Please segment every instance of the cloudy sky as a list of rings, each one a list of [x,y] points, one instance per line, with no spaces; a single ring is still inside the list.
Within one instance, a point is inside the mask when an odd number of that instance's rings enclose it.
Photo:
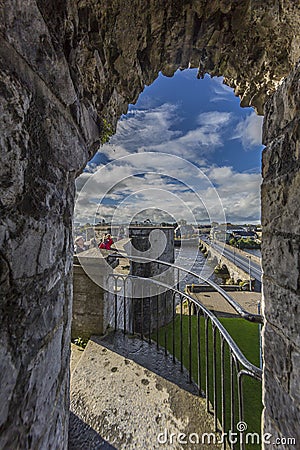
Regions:
[[[190,222],[226,221],[236,223],[256,223],[260,221],[260,170],[262,146],[261,141],[262,117],[256,115],[252,108],[240,108],[239,99],[235,97],[232,90],[222,83],[222,79],[205,76],[204,80],[197,80],[195,70],[178,71],[171,79],[161,76],[141,94],[136,105],[130,105],[128,113],[119,120],[117,131],[108,144],[103,145],[77,181],[78,197],[75,210],[75,221],[93,223],[103,219],[119,223],[150,218],[154,222],[186,219]]]

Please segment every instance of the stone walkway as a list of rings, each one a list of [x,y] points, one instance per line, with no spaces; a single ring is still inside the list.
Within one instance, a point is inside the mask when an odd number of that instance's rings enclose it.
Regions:
[[[165,356],[162,350],[157,351],[155,344],[150,345],[146,342],[117,333],[109,335],[102,339],[95,337],[90,340],[72,375],[71,386],[71,410],[69,444],[69,450],[122,449],[148,450],[157,449],[217,449],[222,447],[215,444],[208,445],[180,444],[176,440],[183,432],[187,437],[196,438],[190,433],[197,433],[200,439],[203,433],[213,432],[213,417],[206,413],[204,399],[196,395],[197,391],[196,387],[187,381],[187,372],[181,373],[178,364],[174,365],[171,358]],[[170,437],[172,432],[176,438]],[[162,443],[158,441],[159,436]]]
[[[238,315],[232,306],[216,291],[210,292],[203,292],[191,293],[190,295],[198,300],[211,311],[218,316],[233,317]],[[245,291],[231,291],[227,293],[235,300],[247,311],[253,314],[258,314],[258,303],[261,303],[262,299],[262,295],[261,293]]]

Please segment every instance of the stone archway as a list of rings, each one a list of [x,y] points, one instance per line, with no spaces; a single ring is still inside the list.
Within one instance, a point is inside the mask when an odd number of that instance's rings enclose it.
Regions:
[[[108,131],[107,123],[114,129],[118,116],[127,110],[127,104],[136,100],[144,85],[152,82],[160,71],[171,76],[178,67],[199,67],[199,74],[223,75],[228,85],[233,86],[243,105],[254,105],[261,114],[266,103],[264,139],[262,209],[264,230],[263,257],[266,325],[264,331],[264,430],[277,435],[299,437],[299,338],[297,332],[299,316],[299,195],[299,94],[299,42],[300,14],[295,2],[267,1],[181,1],[101,1],[95,0],[69,1],[13,0],[1,8],[0,37],[1,148],[3,156],[1,167],[1,317],[1,355],[0,438],[1,448],[62,448],[66,446],[68,408],[71,290],[72,244],[71,230],[75,179]],[[289,74],[288,78],[276,89],[281,79]]]

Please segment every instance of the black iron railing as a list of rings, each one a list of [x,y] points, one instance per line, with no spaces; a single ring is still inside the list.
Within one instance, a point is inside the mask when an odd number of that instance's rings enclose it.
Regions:
[[[245,441],[242,436],[245,426],[244,403],[251,400],[251,388],[257,392],[261,389],[262,369],[249,362],[224,326],[212,312],[192,296],[179,290],[178,285],[175,287],[152,278],[146,278],[129,275],[111,274],[109,278],[110,287],[109,291],[113,293],[113,307],[110,315],[113,319],[111,324],[115,330],[122,330],[124,334],[138,335],[142,339],[156,345],[157,349],[163,347],[166,356],[170,355],[174,363],[179,363],[182,371],[184,367],[188,370],[189,381],[196,384],[200,396],[206,397],[206,407],[208,412],[213,414],[215,433],[228,434],[223,441],[223,448],[239,449],[245,449]],[[210,280],[205,280],[219,292],[234,308],[241,316],[252,322],[262,323],[262,317],[245,311],[230,295]],[[244,382],[245,378],[258,381],[259,386],[247,386],[246,397],[244,391]],[[158,263],[171,267],[175,270],[182,270],[199,278],[196,274],[161,261]],[[228,436],[229,430],[231,434],[236,432],[239,437],[232,439]],[[257,443],[260,438],[260,429],[252,430],[258,434]],[[150,260],[139,257],[134,260]],[[259,411],[252,412],[259,415]]]
[[[205,278],[198,274],[190,270],[175,265],[175,264],[155,259],[139,256],[135,256],[129,255],[125,252],[118,250],[118,252],[114,253],[115,257],[122,258],[126,258],[133,262],[138,262],[145,263],[152,262],[156,263],[158,267],[161,266],[165,268],[169,268],[173,269],[174,273],[174,277],[176,277],[176,283],[174,283],[179,291],[179,280],[181,279],[180,274],[182,272],[188,275],[192,276],[200,282],[207,284],[213,288],[217,292],[221,295],[228,304],[230,304],[240,317],[251,322],[263,324],[263,316],[260,314],[254,314],[246,310],[227,292],[220,286],[216,283],[209,279]]]

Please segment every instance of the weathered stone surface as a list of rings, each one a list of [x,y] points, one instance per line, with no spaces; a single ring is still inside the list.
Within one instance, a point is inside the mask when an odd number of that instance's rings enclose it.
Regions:
[[[81,2],[78,8],[70,7],[69,18],[71,30],[69,61],[73,67],[86,69],[76,73],[75,83],[86,89],[99,106],[107,111],[117,112],[116,107],[126,108],[125,102],[134,102],[144,84],[150,84],[161,69],[164,74],[171,76],[178,67],[199,67],[200,76],[206,72],[216,75],[222,74],[240,96],[243,105],[254,104],[262,113],[265,98],[283,76],[287,75],[299,57],[298,39],[299,17],[297,6],[290,2],[286,8],[282,8],[280,2],[259,2],[254,6],[250,1],[234,2],[205,1],[201,0],[190,2],[162,2],[158,0],[146,3],[138,1],[125,2],[117,1],[100,3],[96,0],[86,0]],[[111,83],[109,91],[105,81],[109,75]]]
[[[265,424],[264,432],[266,433],[275,434],[279,432],[283,437],[291,437],[296,439],[296,443],[298,443],[300,438],[299,423],[299,406],[281,386],[272,373],[272,369],[264,369],[264,375],[268,382],[264,384],[264,391],[263,400],[265,407],[264,416],[271,418],[273,420],[268,420]],[[284,446],[281,448],[291,448],[290,446]]]
[[[276,229],[273,234],[265,232],[263,245],[265,258],[266,258],[263,267],[265,276],[273,278],[274,282],[278,285],[291,290],[295,292],[298,289],[300,281],[300,275],[299,271],[300,265],[299,255],[300,243],[300,237],[291,233],[276,233]]]
[[[298,292],[293,292],[289,289],[278,286],[273,279],[269,279],[268,277],[264,277],[263,291],[264,293],[263,315],[270,324],[275,326],[280,329],[282,334],[286,336],[291,342],[298,347],[300,347],[300,306]]]
[[[300,69],[300,65],[297,60],[296,65],[291,72],[285,81],[279,86],[275,96],[271,97],[268,102],[265,112],[264,135],[263,139],[266,146],[274,142],[276,144],[281,136],[287,135],[291,137],[295,132],[295,131],[299,133],[299,107],[298,107],[300,100],[300,82],[299,77]],[[283,149],[288,151],[290,146],[292,146],[290,150],[291,156],[297,156],[298,160],[299,155],[293,151],[295,144],[297,149],[299,149],[299,143],[295,138],[287,141],[288,146]],[[299,36],[298,38],[298,45],[299,43]]]
[[[137,332],[146,334],[151,332],[159,326],[163,326],[170,322],[174,314],[173,303],[173,294],[163,286],[153,284],[151,280],[164,284],[168,286],[175,287],[175,276],[174,269],[170,267],[157,264],[156,262],[139,262],[134,260],[130,262],[130,274],[138,277],[149,278],[150,282],[145,281],[131,280],[127,285],[131,292],[131,296],[135,299],[131,306],[129,301],[127,307],[131,309],[132,323],[133,329]],[[169,263],[174,263],[174,227],[161,227],[149,226],[147,227],[129,227],[130,246],[125,246],[128,253],[133,256],[139,256],[153,259],[157,259]]]
[[[278,438],[278,443],[280,438],[280,440],[284,437],[280,433],[276,426],[276,424],[268,414],[266,410],[265,410],[263,415],[262,417],[262,421],[263,429],[266,430],[272,431],[272,435],[270,439],[271,444],[273,444]],[[280,450],[284,450],[284,446],[280,446],[279,444],[275,446]],[[265,445],[265,448],[268,448],[270,446]]]
[[[174,365],[171,358],[166,357],[163,350],[158,351],[147,343],[125,336],[116,334],[116,343],[111,335],[102,340],[95,336],[89,342],[78,365],[73,373],[71,387],[71,410],[81,421],[71,421],[70,436],[70,448],[85,450],[84,439],[86,424],[98,435],[98,440],[103,440],[118,449],[178,449],[187,448],[194,450],[201,448],[209,450],[212,446],[217,449],[223,447],[219,442],[207,444],[207,437],[201,445],[202,434],[213,432],[213,417],[205,411],[205,400],[197,395],[197,388],[188,382],[188,375],[186,369],[181,373],[179,365]],[[158,434],[166,432],[168,441],[162,444],[158,442]],[[179,433],[185,433],[186,444],[180,444],[177,439]],[[196,444],[194,432],[198,435],[200,444]],[[177,380],[179,386],[170,381],[170,377]],[[175,433],[173,441],[169,441],[171,433]],[[188,442],[191,436],[192,443]],[[161,436],[162,442],[165,436]]]
[[[99,335],[103,334],[108,326],[113,323],[114,300],[112,298],[109,305],[110,299],[107,290],[109,281],[108,276],[118,264],[118,259],[106,251],[103,255],[96,246],[74,256],[73,275],[73,297],[72,320],[72,326],[71,335],[73,339],[80,337],[87,338],[94,334]]]
[[[300,200],[299,196],[300,182],[300,175],[299,171],[295,170],[295,166],[293,166],[293,171],[289,171],[284,175],[265,182],[262,187],[262,193],[265,203],[265,207],[263,213],[262,221],[265,233],[269,232],[271,233],[278,232],[284,235],[289,235],[291,221],[295,222],[295,227],[293,227],[293,235],[300,236]]]
[[[267,323],[264,330],[264,343],[267,341],[268,351],[264,350],[263,354],[265,367],[268,370],[272,371],[272,375],[278,382],[283,389],[287,392],[289,392],[289,381],[291,370],[291,345],[288,340],[278,333],[277,329]]]
[[[300,57],[299,40],[300,16],[297,2],[265,1],[163,1],[88,0],[74,1],[11,0],[0,4],[0,114],[1,175],[0,194],[1,219],[0,226],[1,309],[0,322],[3,357],[1,361],[1,378],[5,383],[0,421],[1,448],[65,448],[68,404],[68,366],[71,308],[72,242],[71,229],[74,198],[74,179],[98,147],[102,137],[106,132],[104,117],[114,126],[119,115],[127,110],[127,103],[136,101],[145,84],[150,84],[160,71],[171,76],[178,67],[199,67],[199,74],[223,75],[241,98],[242,105],[254,105],[261,113],[266,99],[274,90],[279,81],[291,71]],[[265,141],[272,148],[276,147],[275,160],[264,158],[269,179],[276,177],[277,165],[282,175],[290,171],[288,162],[278,164],[279,159],[298,161],[299,128],[296,110],[299,103],[299,76],[295,71],[267,109]],[[60,368],[54,388],[50,364],[46,377],[45,361],[56,360],[52,370]],[[290,228],[299,226],[292,217],[292,205],[287,200],[287,218],[291,218]],[[264,246],[265,270],[271,261]],[[290,177],[288,195],[296,184]],[[39,415],[35,414],[35,404],[41,401]],[[291,271],[294,255],[287,260]],[[297,277],[293,274],[293,287]],[[277,148],[276,141],[283,143]]]
[[[277,432],[284,437],[295,437],[299,443],[299,427],[295,424],[300,422],[299,397],[299,311],[300,262],[299,213],[298,209],[299,195],[299,129],[300,125],[299,104],[299,89],[300,66],[297,65],[266,106],[266,115],[264,127],[264,142],[268,145],[263,154],[262,216],[263,230],[262,261],[263,267],[264,304],[263,308],[267,322],[264,328],[263,335],[265,368],[264,373],[264,429],[270,433]]]
[[[70,365],[70,369],[71,375],[74,370],[79,362],[83,354],[84,349],[81,347],[72,343],[71,344],[71,352]]]
[[[300,362],[300,351],[295,349],[294,349],[291,354],[291,364],[290,385],[290,394],[296,404],[300,405],[300,395],[299,384]]]
[[[73,273],[73,297],[72,320],[72,330],[71,334],[73,339],[80,337],[83,338],[90,338],[91,334],[101,335],[104,331],[103,317],[104,313],[104,290],[90,279],[80,264],[74,264]]]

